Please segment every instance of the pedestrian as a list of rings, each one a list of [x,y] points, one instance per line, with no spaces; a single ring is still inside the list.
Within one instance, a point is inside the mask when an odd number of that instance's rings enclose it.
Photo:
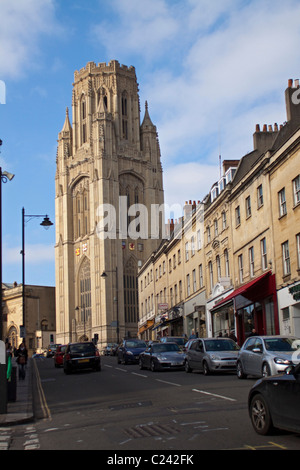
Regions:
[[[229,338],[231,339],[237,343],[237,338],[234,333],[234,331],[233,329],[230,333]]]
[[[190,334],[189,339],[195,339],[197,336],[196,337],[194,329],[192,329],[192,333]]]
[[[24,380],[25,378],[25,367],[27,363],[28,355],[28,353],[24,342],[22,342],[19,347],[17,351],[17,360],[19,372],[19,378],[20,380]]]
[[[10,382],[11,378],[11,371],[12,363],[11,365],[12,351],[11,344],[8,342],[7,341],[5,345],[6,347],[6,356],[7,374],[7,381]]]

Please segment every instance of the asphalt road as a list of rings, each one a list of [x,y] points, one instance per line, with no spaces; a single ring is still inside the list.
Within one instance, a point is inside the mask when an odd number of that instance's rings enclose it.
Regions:
[[[113,458],[117,458],[119,452],[130,451],[127,455],[141,456],[143,451],[149,451],[151,455],[181,452],[188,457],[202,450],[300,450],[300,435],[282,432],[269,436],[259,436],[253,429],[248,416],[247,405],[248,392],[256,379],[240,380],[233,374],[212,375],[208,376],[195,372],[188,374],[183,371],[173,371],[153,372],[146,370],[140,371],[138,365],[118,365],[116,357],[102,357],[102,372],[84,371],[70,375],[65,375],[62,369],[55,368],[52,359],[43,358],[35,360],[36,385],[34,390],[36,421],[33,425],[19,427],[15,433],[12,449],[24,448],[24,438],[31,449],[50,450],[107,450]]]

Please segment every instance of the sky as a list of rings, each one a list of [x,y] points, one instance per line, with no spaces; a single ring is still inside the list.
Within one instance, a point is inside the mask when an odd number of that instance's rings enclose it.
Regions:
[[[164,175],[165,204],[182,204],[187,200],[202,200],[220,176],[219,155],[222,160],[239,159],[253,150],[253,135],[256,124],[280,124],[286,121],[284,94],[289,78],[296,79],[300,77],[300,0],[141,0],[9,0],[0,0],[0,138],[3,142],[0,148],[0,163],[2,170],[15,174],[14,180],[2,185],[2,249],[3,255],[2,278],[5,283],[22,282],[22,207],[25,211],[25,284],[55,286],[55,226],[45,230],[40,224],[46,214],[55,222],[55,181],[57,138],[64,124],[66,107],[71,108],[74,72],[92,61],[96,63],[118,60],[122,64],[135,66],[139,88],[142,121],[146,99],[150,116],[158,131]]]

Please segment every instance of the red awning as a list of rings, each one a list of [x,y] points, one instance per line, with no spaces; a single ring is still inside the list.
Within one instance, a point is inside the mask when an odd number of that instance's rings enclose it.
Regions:
[[[234,298],[239,295],[245,294],[245,293],[258,283],[264,279],[268,276],[272,274],[270,270],[262,275],[257,278],[256,278],[244,285],[235,290],[230,294],[226,297],[224,298],[216,304],[214,306],[211,310],[211,311],[227,303]]]

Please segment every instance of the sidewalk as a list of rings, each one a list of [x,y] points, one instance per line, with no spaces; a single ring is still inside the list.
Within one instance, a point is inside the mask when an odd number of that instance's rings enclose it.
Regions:
[[[29,359],[26,368],[26,375],[24,380],[19,380],[17,372],[17,383],[16,402],[7,402],[7,414],[0,414],[0,426],[7,426],[24,423],[28,422],[33,421],[34,417],[33,411],[32,390],[32,359]],[[17,365],[14,358],[13,360],[13,366]]]

